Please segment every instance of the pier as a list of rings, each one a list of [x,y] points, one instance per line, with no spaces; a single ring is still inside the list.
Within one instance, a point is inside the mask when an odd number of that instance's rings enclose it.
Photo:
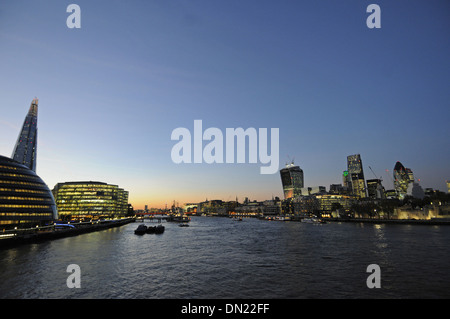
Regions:
[[[103,230],[115,227],[119,227],[135,221],[135,218],[123,218],[125,219],[103,220],[88,222],[83,222],[71,224],[59,224],[57,223],[47,226],[23,229],[8,230],[0,233],[0,248],[29,243],[33,243],[50,240],[79,235],[91,232]]]

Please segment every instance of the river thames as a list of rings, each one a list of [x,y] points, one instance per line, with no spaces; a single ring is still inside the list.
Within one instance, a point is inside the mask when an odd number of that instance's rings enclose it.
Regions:
[[[134,298],[171,299],[210,299],[241,298],[258,299],[331,298],[335,299],[384,298],[450,298],[450,226],[401,225],[346,223],[310,224],[294,222],[265,221],[251,218],[240,221],[217,217],[193,217],[189,227],[178,227],[178,223],[162,222],[166,228],[163,234],[134,235],[134,231],[140,223],[132,223],[116,228],[34,244],[28,244],[0,250],[0,298],[34,299],[43,298],[81,298],[130,299]],[[379,264],[381,288],[368,288],[366,281],[368,277],[367,267],[372,264]],[[81,288],[68,288],[66,281],[71,274],[66,269],[71,263],[80,266]],[[153,224],[146,220],[145,225]]]

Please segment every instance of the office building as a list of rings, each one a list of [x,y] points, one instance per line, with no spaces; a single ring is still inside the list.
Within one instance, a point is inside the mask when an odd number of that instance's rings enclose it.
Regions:
[[[409,182],[412,183],[415,181],[413,172],[412,171],[410,168],[406,168],[406,173],[408,174]]]
[[[36,171],[36,162],[37,140],[37,123],[38,103],[38,99],[34,98],[32,102],[27,115],[25,119],[20,133],[16,142],[12,156],[12,159],[24,165],[34,171]]]
[[[317,194],[306,196],[302,196],[294,199],[295,213],[301,216],[308,216],[312,215],[326,217],[331,217],[332,212],[338,209],[342,209],[342,213],[349,210],[354,201],[355,200],[353,196],[334,194],[323,194]]]
[[[450,193],[450,180],[447,180],[446,182],[447,188],[447,192]]]
[[[409,185],[411,182],[411,178],[412,172],[410,169],[406,169],[401,162],[397,161],[395,165],[393,173],[394,183],[394,187],[396,192],[399,199],[403,199],[406,195],[408,190]]]
[[[19,228],[26,228],[38,226],[43,226],[50,223],[57,218],[57,212],[55,202],[51,192],[42,179],[31,169],[7,157],[0,156],[0,229]]]
[[[351,194],[359,198],[366,198],[366,191],[364,175],[362,163],[361,158],[359,154],[354,154],[356,155],[351,155],[347,157],[348,178],[350,182],[351,186]]]
[[[314,187],[308,187],[302,188],[300,189],[302,197],[303,196],[307,196],[315,194],[326,193],[326,187],[324,186],[316,186]]]
[[[417,183],[413,181],[409,183],[406,195],[411,196],[415,198],[423,199],[425,195],[425,194],[421,186]]]
[[[74,182],[58,183],[52,190],[58,210],[59,218],[63,220],[92,220],[123,217],[126,216],[128,208],[128,192],[120,188],[116,185],[112,185],[101,182],[86,181],[84,182]]]
[[[286,167],[280,170],[282,185],[285,199],[294,198],[301,195],[301,190],[304,186],[304,181],[303,170],[299,166],[295,166],[293,162],[290,164],[286,165]]]
[[[346,189],[348,194],[352,194],[352,188],[351,177],[348,171],[349,170],[344,170],[342,176],[343,181],[343,185],[344,189]]]
[[[348,190],[347,187],[346,187],[341,184],[331,184],[329,190],[329,194],[342,194],[340,195],[348,194]]]
[[[374,199],[384,199],[385,197],[385,190],[381,183],[381,179],[369,179],[371,180],[367,180],[367,187],[368,197]]]

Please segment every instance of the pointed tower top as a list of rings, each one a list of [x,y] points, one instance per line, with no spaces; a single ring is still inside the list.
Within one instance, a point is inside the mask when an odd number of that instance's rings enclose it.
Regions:
[[[19,135],[13,151],[12,158],[16,161],[26,166],[32,170],[36,172],[36,162],[37,140],[37,124],[38,102],[36,97],[32,102],[28,113],[24,121],[21,131]]]
[[[35,97],[32,101],[31,106],[30,104],[29,115],[36,116],[37,116],[38,108],[38,99]]]

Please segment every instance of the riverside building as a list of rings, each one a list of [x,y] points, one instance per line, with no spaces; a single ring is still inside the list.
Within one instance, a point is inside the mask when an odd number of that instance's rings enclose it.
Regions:
[[[47,225],[57,218],[57,212],[55,203],[51,192],[45,183],[35,172],[24,165],[4,156],[0,156],[0,229],[21,228],[26,228]]]
[[[32,102],[23,124],[13,151],[11,158],[0,156],[0,229],[4,230],[14,228],[27,228],[46,225],[51,223],[58,218],[55,202],[52,194],[48,187],[45,183],[36,173],[37,129],[38,101],[36,97]]]
[[[117,218],[126,216],[128,209],[128,192],[116,185],[111,185],[103,182],[87,181],[82,182],[74,182],[58,183],[52,190],[58,210],[59,218],[63,220],[93,220],[113,218]]]

